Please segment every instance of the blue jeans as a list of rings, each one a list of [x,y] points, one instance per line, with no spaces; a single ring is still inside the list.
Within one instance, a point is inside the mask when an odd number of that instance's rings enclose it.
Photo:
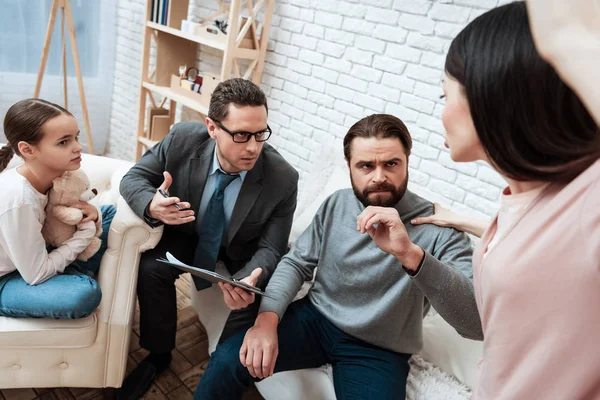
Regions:
[[[335,392],[338,400],[356,399],[365,400],[405,399],[406,382],[410,367],[408,363],[411,355],[392,352],[369,344],[345,333],[331,323],[305,298],[290,305],[278,327],[279,353],[275,367],[275,372],[318,367],[328,363],[332,365]],[[216,348],[202,377],[195,392],[194,399],[229,400],[242,399],[244,393],[255,380],[239,360],[239,352],[247,330],[240,330]]]
[[[62,274],[57,275],[38,285],[33,286],[26,283],[19,273],[15,271],[0,278],[0,316],[13,317],[68,319],[82,318],[90,315],[98,306],[102,297],[101,290],[97,283],[93,278],[98,271],[102,257],[107,247],[107,239],[111,222],[117,210],[114,206],[101,206],[103,232],[101,236],[102,244],[99,251],[86,262],[77,261],[66,268]]]

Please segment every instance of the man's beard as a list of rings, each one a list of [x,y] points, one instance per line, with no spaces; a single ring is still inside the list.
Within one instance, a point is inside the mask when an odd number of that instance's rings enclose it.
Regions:
[[[395,187],[391,184],[386,182],[379,184],[369,186],[361,191],[356,187],[352,178],[352,175],[350,175],[352,187],[355,195],[365,207],[371,206],[392,207],[396,205],[402,198],[407,190],[408,178],[408,172],[404,182],[399,187]],[[382,191],[382,190],[390,192],[389,193],[376,195],[374,198],[370,198],[369,194],[376,191]]]

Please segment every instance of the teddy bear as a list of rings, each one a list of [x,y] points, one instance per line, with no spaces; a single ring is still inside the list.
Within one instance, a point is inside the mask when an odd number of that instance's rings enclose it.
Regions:
[[[70,206],[80,201],[88,201],[94,198],[97,193],[96,189],[90,188],[90,182],[86,174],[82,170],[66,171],[62,176],[53,180],[53,185],[48,194],[48,203],[46,207],[46,219],[42,229],[42,234],[46,242],[55,247],[58,247],[72,237],[76,231],[76,226],[83,218],[82,210]],[[77,259],[82,261],[86,261],[99,250],[101,243],[100,236],[102,232],[101,218],[98,218],[96,225],[96,233],[88,246],[84,251],[80,253]]]

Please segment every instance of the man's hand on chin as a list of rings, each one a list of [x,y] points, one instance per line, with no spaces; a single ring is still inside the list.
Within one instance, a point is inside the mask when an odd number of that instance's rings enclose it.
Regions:
[[[248,307],[251,304],[255,301],[255,293],[250,293],[240,288],[232,286],[228,283],[221,283],[218,284],[223,293],[225,304],[232,310],[236,310]],[[252,286],[255,286],[258,279],[262,272],[262,268],[257,268],[252,271],[251,275],[243,279],[241,281]]]
[[[357,218],[357,230],[362,234],[367,233],[381,250],[396,257],[407,271],[408,270],[416,274],[425,254],[421,248],[413,243],[409,237],[405,227],[396,209],[391,207],[368,206]]]

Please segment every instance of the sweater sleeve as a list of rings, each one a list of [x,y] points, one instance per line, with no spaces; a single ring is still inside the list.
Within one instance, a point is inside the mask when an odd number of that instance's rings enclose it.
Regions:
[[[471,243],[466,234],[447,228],[443,228],[437,238],[434,254],[426,253],[421,267],[413,279],[438,313],[464,337],[477,340],[483,340],[482,326],[478,311],[473,287],[472,252]]]
[[[63,272],[89,244],[96,231],[96,227],[94,221],[89,221],[81,225],[72,238],[56,249],[49,253],[46,249],[46,244],[41,233],[42,227],[35,214],[34,206],[26,204],[25,205],[11,209],[0,215],[0,243],[16,268],[26,282],[31,285],[39,284],[56,275]]]
[[[274,312],[278,314],[280,321],[283,316],[287,308],[301,288],[303,283],[312,279],[314,271],[318,263],[321,247],[323,231],[323,222],[327,200],[318,211],[309,227],[303,232],[293,245],[289,253],[284,256],[277,266],[266,288],[266,293],[273,298],[263,297],[260,307],[259,312]]]

